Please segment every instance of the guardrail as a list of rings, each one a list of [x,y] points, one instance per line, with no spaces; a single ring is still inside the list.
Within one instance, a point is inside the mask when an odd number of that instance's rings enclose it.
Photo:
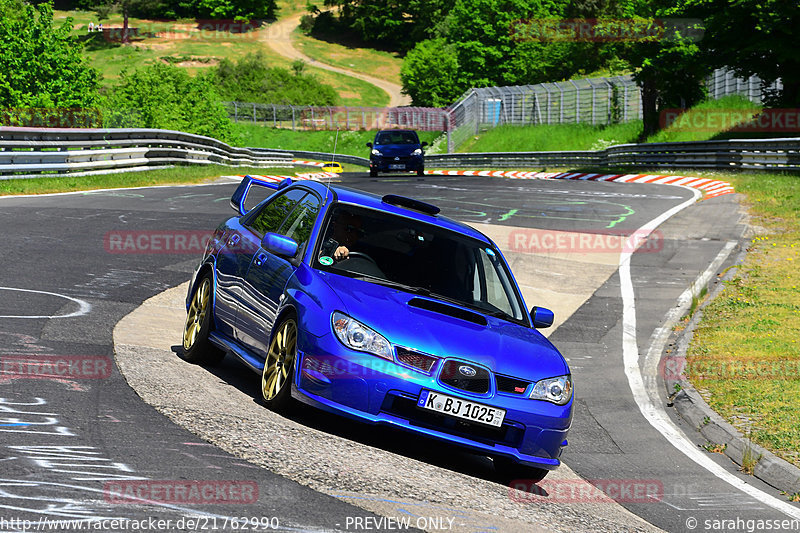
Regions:
[[[0,179],[34,178],[63,173],[79,175],[146,170],[179,164],[218,164],[232,166],[273,167],[292,167],[291,153],[232,147],[216,139],[177,131],[150,129],[55,129],[33,128],[0,128]]]
[[[0,128],[0,179],[44,177],[56,173],[82,174],[143,170],[178,164],[214,164],[262,167],[291,166],[294,158],[333,160],[333,154],[324,152],[277,150],[257,148],[235,148],[213,138],[167,130],[139,129],[56,129]],[[575,151],[432,154],[426,155],[426,168],[474,168],[505,169],[621,167],[774,170],[800,170],[800,138],[754,140],[742,139],[711,141],[616,145],[600,151]],[[335,161],[367,167],[368,159],[357,156],[336,154]]]
[[[600,151],[523,152],[426,155],[426,168],[481,168],[592,167],[696,168],[704,169],[800,170],[800,139],[796,138],[755,140],[743,139],[708,141],[616,145]]]

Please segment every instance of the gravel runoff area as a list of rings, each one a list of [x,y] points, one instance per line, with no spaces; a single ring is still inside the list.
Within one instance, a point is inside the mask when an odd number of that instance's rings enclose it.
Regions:
[[[430,522],[430,532],[443,526],[454,532],[495,531],[499,532],[576,531],[660,531],[611,500],[580,502],[510,491],[507,480],[497,480],[489,459],[456,452],[447,445],[445,451],[436,451],[435,442],[394,430],[375,428],[304,407],[284,417],[260,405],[260,378],[229,355],[220,366],[209,369],[187,363],[178,357],[185,311],[186,283],[149,299],[118,323],[114,331],[116,359],[121,373],[140,397],[174,422],[225,451],[309,487],[386,517],[440,517],[443,523]],[[598,277],[581,289],[581,294],[563,295],[551,294],[549,298],[571,302],[568,310],[552,306],[564,321],[615,269],[612,261],[595,268]],[[591,491],[591,486],[579,478],[566,464],[549,474],[542,486],[557,486]],[[567,261],[557,257],[539,257],[538,262],[544,267]],[[534,274],[524,273],[517,281],[529,287],[537,285]],[[431,448],[420,453],[419,447]]]

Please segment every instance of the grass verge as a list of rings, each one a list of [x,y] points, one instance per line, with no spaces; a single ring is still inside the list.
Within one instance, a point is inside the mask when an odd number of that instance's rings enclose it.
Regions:
[[[503,125],[470,138],[458,148],[457,152],[502,152],[580,150],[600,150],[612,145],[634,142],[640,133],[642,126],[640,120],[628,123],[605,126],[594,126],[586,124],[562,124],[531,126],[521,126]]]
[[[231,167],[215,165],[203,166],[182,166],[166,169],[110,174],[82,176],[58,176],[27,179],[0,180],[0,196],[23,194],[40,194],[114,188],[141,187],[159,185],[194,184],[212,181],[219,176],[228,175],[260,174],[293,175],[297,172],[313,171],[304,167],[288,168],[259,168]]]
[[[737,173],[716,176],[732,183],[737,191],[746,195],[746,204],[752,217],[751,223],[761,231],[751,240],[746,257],[731,280],[725,282],[725,290],[704,308],[702,318],[690,345],[687,357],[690,380],[713,409],[756,442],[800,467],[800,371],[800,269],[800,178],[797,174]]]
[[[566,150],[600,150],[616,144],[632,143],[636,141],[642,130],[641,120],[604,126],[594,126],[587,124],[562,124],[527,126],[504,125],[487,131],[469,139],[458,148],[459,152],[559,151]],[[737,94],[715,100],[704,101],[688,110],[670,125],[648,138],[646,142],[674,142],[737,138],[759,138],[795,136],[797,134],[778,132],[731,131],[732,126],[757,115],[762,107]]]

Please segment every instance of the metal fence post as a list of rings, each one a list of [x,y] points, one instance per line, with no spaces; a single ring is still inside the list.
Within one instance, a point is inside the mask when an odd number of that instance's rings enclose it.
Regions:
[[[237,102],[233,102],[234,106],[234,122],[238,122],[238,107]]]
[[[623,104],[623,121],[626,122],[628,121],[628,88],[626,85],[624,89]]]
[[[573,80],[569,80],[571,84],[575,87],[576,93],[576,101],[575,120],[575,124],[580,123],[580,90]]]

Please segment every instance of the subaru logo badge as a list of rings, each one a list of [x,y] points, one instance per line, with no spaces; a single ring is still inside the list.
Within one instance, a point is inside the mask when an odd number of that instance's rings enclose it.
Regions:
[[[458,369],[461,374],[467,377],[474,377],[477,373],[475,369],[470,366],[465,365],[461,365]]]
[[[395,161],[399,161],[400,158],[399,157],[395,157],[394,159]]]

